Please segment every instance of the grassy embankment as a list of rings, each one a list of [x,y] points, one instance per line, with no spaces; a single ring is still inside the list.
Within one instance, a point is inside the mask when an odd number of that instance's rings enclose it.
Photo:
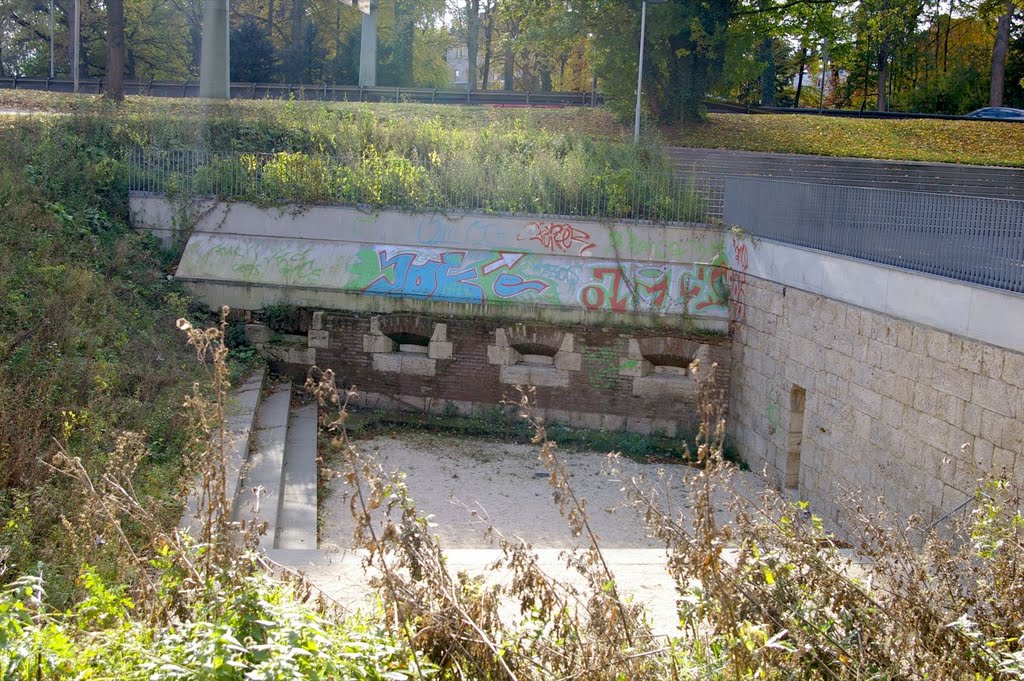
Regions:
[[[101,550],[106,539],[78,535],[75,519],[81,508],[81,494],[47,466],[53,454],[62,448],[95,473],[104,466],[121,430],[143,433],[149,453],[137,479],[138,491],[166,522],[173,523],[179,512],[177,483],[188,432],[177,412],[186,388],[197,375],[193,356],[173,329],[174,319],[188,313],[188,297],[166,278],[160,254],[150,241],[129,230],[123,172],[114,141],[100,126],[65,120],[54,126],[31,124],[0,128],[0,254],[0,481],[0,553],[11,573],[35,573],[47,578],[52,599],[59,604],[71,596],[72,582],[86,553],[105,576],[117,574],[121,567],[114,553]]]
[[[799,115],[752,115],[710,114],[707,122],[660,129],[659,136],[664,143],[686,146],[872,158],[1024,167],[1024,125],[986,121],[854,119]],[[333,111],[373,110],[380,119],[412,120],[439,117],[453,128],[506,124],[512,120],[522,120],[531,129],[540,128],[556,133],[571,131],[613,141],[628,141],[632,127],[618,124],[608,111],[587,109],[533,110],[411,104],[360,105],[339,103],[328,106]],[[0,108],[64,112],[93,110],[97,98],[90,96],[75,97],[41,92],[0,90]],[[184,114],[196,111],[199,106],[195,101],[129,97],[128,110]],[[279,102],[237,102],[238,109],[255,112],[275,109]],[[316,103],[296,103],[296,107],[319,107]]]

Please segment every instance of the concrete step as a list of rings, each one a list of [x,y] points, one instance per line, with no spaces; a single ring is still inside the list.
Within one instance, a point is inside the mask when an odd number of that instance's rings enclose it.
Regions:
[[[281,505],[274,548],[284,550],[317,549],[317,404],[309,404],[292,409],[289,421],[284,457]]]
[[[261,539],[261,546],[272,548],[278,525],[283,465],[291,398],[291,382],[279,382],[271,386],[261,403],[256,415],[255,438],[245,468],[242,482],[237,495],[233,516],[235,520],[250,522],[255,519],[267,523],[267,530]]]
[[[315,549],[275,549],[264,549],[267,557],[274,562],[286,567],[299,570],[314,565],[325,565],[331,563],[331,558],[327,551]]]
[[[225,427],[227,434],[227,446],[225,454],[226,471],[225,476],[227,498],[234,500],[244,463],[248,457],[250,437],[254,425],[267,370],[260,368],[252,373],[229,397],[225,406]],[[199,528],[201,493],[198,480],[195,482],[186,502],[186,507],[179,525],[181,530],[190,530],[195,534]],[[213,437],[214,443],[219,439],[219,433],[215,433]]]

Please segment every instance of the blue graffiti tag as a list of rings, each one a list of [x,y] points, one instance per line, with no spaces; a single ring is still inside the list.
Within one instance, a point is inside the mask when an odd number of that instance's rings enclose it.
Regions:
[[[527,291],[533,291],[540,293],[547,289],[547,284],[543,282],[535,280],[526,280],[518,275],[513,274],[503,273],[497,277],[493,284],[494,293],[498,296],[504,298],[516,296]]]
[[[432,256],[421,260],[419,254],[404,252],[389,256],[383,248],[379,253],[381,275],[364,289],[366,293],[385,295],[403,295],[417,298],[475,302],[483,303],[483,292],[475,282],[476,270],[461,268],[465,253],[459,252],[442,253],[437,260]]]

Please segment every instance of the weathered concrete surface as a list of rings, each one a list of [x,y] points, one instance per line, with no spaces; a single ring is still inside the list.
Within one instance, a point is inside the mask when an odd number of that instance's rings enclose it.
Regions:
[[[343,207],[264,209],[245,204],[212,203],[192,213],[197,221],[184,252],[176,275],[208,304],[254,309],[282,301],[322,308],[362,310],[396,306],[362,298],[393,298],[422,311],[434,311],[436,304],[491,308],[485,316],[536,318],[538,310],[548,310],[565,321],[585,318],[615,322],[642,315],[722,329],[726,321],[728,288],[725,277],[723,240],[719,231],[698,227],[671,227],[650,224],[622,225],[556,219],[473,215],[408,214],[391,211],[369,214]],[[132,196],[134,224],[164,236],[178,223],[177,212],[165,198]]]
[[[277,533],[281,504],[284,455],[288,427],[291,387],[290,382],[282,382],[274,385],[263,399],[257,412],[254,445],[245,464],[244,475],[237,495],[234,515],[236,520],[251,521],[255,519],[267,523],[267,530],[260,543],[272,548]]]
[[[282,486],[280,497],[281,507],[279,516],[277,536],[273,547],[280,549],[315,549],[317,545],[317,404],[308,404],[293,409],[290,414],[283,461]]]
[[[656,636],[677,636],[681,634],[676,606],[675,584],[667,571],[665,550],[656,548],[604,549],[603,555],[616,580],[616,586],[625,597],[630,597],[644,608]],[[305,573],[316,587],[349,610],[373,609],[378,595],[368,587],[368,579],[378,572],[374,569],[367,570],[363,567],[365,552],[347,551],[338,553],[326,553],[321,556],[273,554],[273,558]],[[510,585],[512,574],[507,570],[494,571],[488,568],[501,555],[498,549],[477,548],[473,549],[449,549],[444,552],[449,572],[454,575],[464,571],[469,575],[482,578],[488,584]],[[565,549],[557,548],[539,548],[535,550],[541,570],[551,577],[576,588],[583,588],[585,583],[577,571],[569,569],[561,557]],[[518,603],[504,602],[501,609],[502,617],[514,622],[518,617]]]
[[[730,279],[734,310],[741,310],[743,305],[742,276],[754,277],[818,294],[867,309],[1020,352],[1024,352],[1024,296],[1012,293],[883,265],[768,240],[734,237],[727,240],[726,249],[733,274]]]

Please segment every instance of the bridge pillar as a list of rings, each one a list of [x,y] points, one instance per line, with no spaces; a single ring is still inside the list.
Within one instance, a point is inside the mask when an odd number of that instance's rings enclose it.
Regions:
[[[204,0],[201,49],[200,78],[200,97],[226,99],[230,99],[230,39],[229,0]]]
[[[375,0],[370,2],[369,11],[362,18],[359,69],[359,86],[364,87],[372,87],[376,85],[377,41],[377,4]]]

